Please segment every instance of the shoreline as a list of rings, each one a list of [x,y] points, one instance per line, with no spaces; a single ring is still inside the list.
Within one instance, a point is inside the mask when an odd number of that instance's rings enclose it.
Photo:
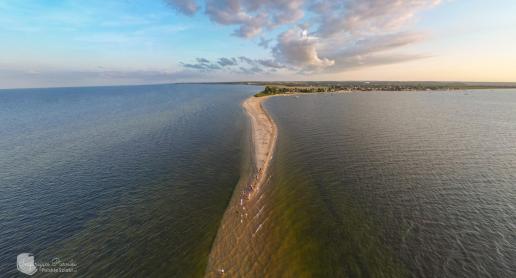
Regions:
[[[333,92],[313,92],[307,93],[293,92],[261,96],[250,96],[240,104],[248,120],[246,131],[244,152],[240,178],[235,187],[224,213],[209,251],[204,277],[262,276],[264,270],[271,262],[271,255],[274,251],[263,246],[263,242],[268,240],[271,232],[270,206],[268,202],[274,189],[267,185],[271,178],[271,166],[274,155],[278,137],[278,127],[267,110],[263,107],[263,103],[272,97],[296,97],[307,94],[336,94],[363,93],[352,91],[337,91]]]
[[[329,94],[327,95],[338,94],[347,94],[382,93],[402,93],[406,94],[427,93],[465,93],[482,92],[495,90],[498,91],[511,90],[516,89],[511,87],[504,87],[502,88],[456,88],[434,89],[422,89],[400,90],[384,90],[380,89],[362,90],[348,90],[320,91],[302,91],[290,90],[284,91],[270,92],[263,91],[255,95],[257,97],[285,96],[291,96],[308,95],[313,94],[320,95]]]
[[[270,97],[258,97],[250,96],[241,104],[248,119],[248,155],[247,164],[243,166],[241,178],[236,187],[224,214],[211,248],[205,273],[205,277],[238,276],[249,274],[258,270],[253,255],[257,254],[257,245],[263,233],[263,225],[267,220],[262,213],[266,202],[262,186],[268,182],[270,177],[270,167],[277,141],[277,126],[262,104]]]

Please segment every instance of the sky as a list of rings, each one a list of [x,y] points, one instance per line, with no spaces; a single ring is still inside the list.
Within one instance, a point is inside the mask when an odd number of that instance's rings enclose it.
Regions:
[[[516,82],[516,0],[487,1],[483,0],[277,0],[130,0],[111,1],[89,0],[1,0],[0,8],[0,88],[80,86],[190,82],[274,80],[372,80]]]

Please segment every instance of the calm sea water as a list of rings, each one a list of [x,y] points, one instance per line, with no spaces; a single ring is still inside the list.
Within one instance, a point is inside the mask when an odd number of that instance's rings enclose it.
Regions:
[[[260,271],[249,276],[398,277],[515,277],[516,270],[516,90],[410,93],[367,93],[270,98],[265,105],[279,126],[279,141],[273,164],[271,181],[263,190],[256,220],[257,229],[252,239],[243,239],[242,243],[257,246],[253,253],[236,255],[259,264]],[[244,152],[246,120],[239,103],[260,88],[247,86],[202,85],[162,85],[154,86],[16,90],[0,90],[0,274],[16,276],[16,254],[32,252],[39,262],[48,262],[55,258],[78,263],[78,276],[178,276],[183,277],[202,276],[219,223],[239,177]]]
[[[273,97],[265,104],[279,126],[279,144],[273,167],[273,177],[267,193],[270,203],[265,206],[264,228],[270,235],[268,244],[274,245],[263,264],[269,273],[312,276],[369,277],[516,277],[516,90],[496,91],[392,93],[358,93],[334,95],[303,95],[299,97]]]
[[[209,251],[223,213],[239,178],[245,121],[240,102],[260,89],[249,86],[200,85],[161,85],[153,86],[11,90],[0,90],[0,277],[16,275],[16,255],[23,252],[34,253],[36,261],[49,262],[56,257],[65,262],[72,259],[78,266],[77,276],[101,277],[112,276],[202,276]]]

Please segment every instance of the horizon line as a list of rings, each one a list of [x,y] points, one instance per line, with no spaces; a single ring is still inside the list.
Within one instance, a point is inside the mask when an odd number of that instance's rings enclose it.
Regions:
[[[91,88],[114,87],[126,87],[149,86],[169,85],[192,84],[232,84],[255,83],[266,85],[267,84],[282,83],[295,83],[299,82],[308,83],[352,82],[379,82],[386,83],[390,82],[397,83],[452,83],[478,84],[493,85],[497,84],[502,85],[516,86],[516,81],[457,81],[459,80],[451,81],[443,81],[421,80],[407,81],[409,80],[385,80],[363,79],[358,79],[354,80],[277,80],[273,81],[261,80],[228,81],[203,81],[181,82],[145,83],[140,84],[136,83],[130,84],[96,85],[95,84],[89,85],[65,86],[55,86],[41,87],[37,86],[31,87],[6,87],[4,88],[0,87],[0,90],[14,90],[37,89],[55,89],[78,88]]]

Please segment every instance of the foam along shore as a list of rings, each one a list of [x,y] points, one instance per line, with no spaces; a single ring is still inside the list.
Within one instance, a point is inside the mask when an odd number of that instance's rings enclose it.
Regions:
[[[265,189],[270,177],[270,166],[277,139],[277,126],[262,105],[268,97],[250,97],[242,103],[250,124],[250,144],[249,149],[251,166],[242,175],[225,212],[211,249],[206,270],[206,277],[218,277],[222,275],[237,276],[247,276],[251,273],[258,273],[262,267],[256,261],[263,258],[265,253],[263,249],[264,225],[268,225],[267,218],[264,208],[266,206]]]

